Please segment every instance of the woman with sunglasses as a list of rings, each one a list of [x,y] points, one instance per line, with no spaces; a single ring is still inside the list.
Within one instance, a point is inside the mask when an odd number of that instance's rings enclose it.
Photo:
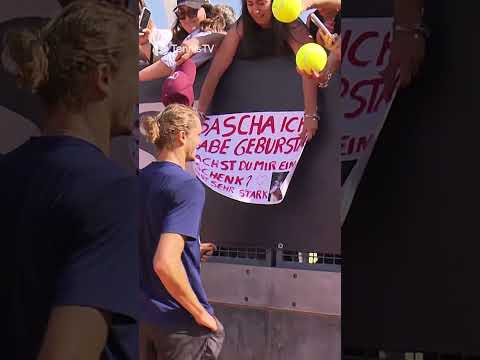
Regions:
[[[213,54],[217,40],[223,38],[226,30],[234,21],[228,19],[232,18],[223,7],[212,6],[208,4],[205,8],[201,7],[198,9],[192,8],[185,5],[179,6],[175,9],[178,25],[173,26],[173,34],[172,45],[169,52],[162,56],[160,60],[140,71],[139,76],[139,81],[147,81],[165,77],[172,75],[183,66],[193,68],[196,72],[196,68],[209,61]],[[201,1],[189,2],[194,6]],[[187,36],[183,38],[182,32],[186,32]],[[188,77],[195,79],[195,73]],[[212,44],[208,42],[213,39]]]
[[[219,31],[218,27],[213,27],[212,31],[202,31],[201,25],[205,20],[214,18],[217,13],[212,5],[205,0],[178,0],[177,5],[174,11],[177,18],[171,30],[172,38],[169,50],[176,52],[175,57],[169,56],[161,59],[165,61],[155,61],[152,50],[148,53],[151,65],[140,71],[139,77],[140,81],[146,81],[168,76],[172,74],[178,66],[191,59],[197,68],[210,60],[213,55],[213,50],[218,46],[225,36],[225,32]],[[146,29],[144,37],[150,34],[151,30]],[[164,53],[162,56],[169,55]]]

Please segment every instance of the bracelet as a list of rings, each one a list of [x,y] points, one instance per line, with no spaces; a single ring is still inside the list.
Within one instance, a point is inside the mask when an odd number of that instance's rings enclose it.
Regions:
[[[328,85],[328,84],[332,77],[332,73],[330,72],[327,73],[327,77],[326,81],[319,83],[318,82],[318,87],[322,88],[326,88]]]
[[[317,121],[321,118],[317,115],[319,114],[304,114],[304,119],[311,118],[315,120],[316,121]]]
[[[417,39],[421,36],[425,38],[426,39],[430,37],[430,32],[428,28],[423,24],[414,24],[406,25],[396,24],[394,28],[395,31],[402,32],[406,32],[413,33],[413,38]]]

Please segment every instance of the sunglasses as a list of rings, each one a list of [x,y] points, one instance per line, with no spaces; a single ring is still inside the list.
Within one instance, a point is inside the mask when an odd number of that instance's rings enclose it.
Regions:
[[[184,20],[186,17],[193,18],[197,17],[198,13],[198,9],[191,8],[188,8],[184,9],[177,9],[175,12],[175,14],[179,20]]]

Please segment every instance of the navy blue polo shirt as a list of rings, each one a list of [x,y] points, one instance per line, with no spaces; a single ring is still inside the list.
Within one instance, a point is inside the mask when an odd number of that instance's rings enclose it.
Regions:
[[[112,322],[109,330],[108,341],[102,359],[138,359],[137,326],[139,286],[138,281],[138,237],[137,222],[138,178],[128,175],[92,144],[74,137],[60,136],[33,137],[24,144],[0,158],[0,211],[2,222],[3,267],[2,272],[7,275],[6,287],[8,304],[7,327],[12,341],[8,343],[16,359],[33,359],[37,356],[52,308],[57,305],[72,305],[96,308],[112,314]]]
[[[162,233],[174,233],[184,236],[185,240],[184,248],[181,259],[186,271],[191,287],[206,310],[213,315],[213,310],[207,299],[200,277],[200,247],[199,236],[202,214],[205,201],[205,191],[202,184],[178,165],[170,162],[153,162],[140,172],[140,223],[140,256],[141,286],[143,294],[142,309],[142,321],[166,328],[187,326],[191,326],[194,321],[193,317],[172,297],[163,285],[153,268],[153,259]]]

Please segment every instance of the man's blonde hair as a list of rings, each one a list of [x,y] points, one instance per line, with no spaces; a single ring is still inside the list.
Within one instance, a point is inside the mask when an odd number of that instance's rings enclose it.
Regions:
[[[184,131],[188,134],[194,126],[196,120],[199,120],[199,115],[197,111],[187,106],[180,104],[170,104],[162,112],[154,116],[150,115],[146,116],[141,119],[141,125],[145,131],[145,135],[148,141],[153,144],[159,149],[173,149],[175,145],[177,135],[180,131]]]
[[[13,30],[7,33],[4,39],[5,46],[2,55],[2,61],[5,69],[17,77],[18,85],[38,93],[48,105],[54,105],[61,101],[70,106],[79,105],[86,101],[85,96],[85,90],[91,77],[91,71],[101,64],[108,64],[113,71],[117,71],[124,57],[130,52],[135,52],[137,23],[135,16],[126,9],[105,1],[75,1],[63,9],[62,13],[43,28],[18,31]]]

